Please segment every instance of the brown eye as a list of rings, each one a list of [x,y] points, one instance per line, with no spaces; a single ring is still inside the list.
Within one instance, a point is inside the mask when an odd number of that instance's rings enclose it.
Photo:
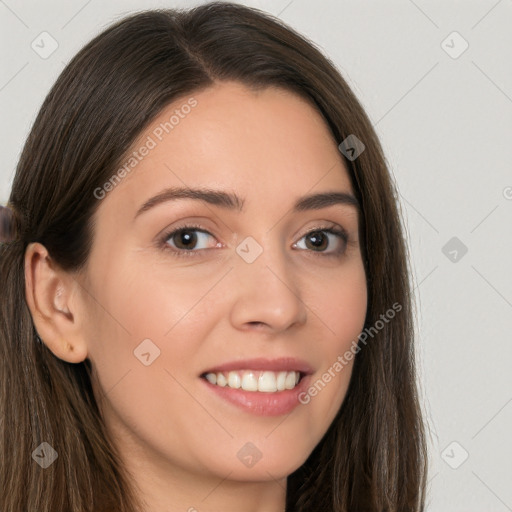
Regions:
[[[207,238],[215,239],[212,234],[205,230],[194,226],[184,226],[167,233],[164,237],[163,241],[166,246],[177,253],[182,253],[194,254],[200,252],[201,249],[208,249],[214,246]]]
[[[302,237],[301,241],[294,245],[296,247],[317,253],[320,255],[329,256],[339,256],[344,253],[348,240],[348,234],[343,230],[331,227],[330,228],[316,229],[311,231]],[[302,246],[302,240],[306,241]]]
[[[193,249],[196,243],[198,238],[196,233],[192,230],[188,229],[189,230],[180,230],[170,237],[173,241],[176,247],[176,248],[188,250]]]
[[[313,250],[325,250],[329,244],[329,240],[327,236],[321,231],[315,231],[309,233],[305,236],[306,240],[310,242],[309,244]],[[306,242],[307,247],[309,242]]]

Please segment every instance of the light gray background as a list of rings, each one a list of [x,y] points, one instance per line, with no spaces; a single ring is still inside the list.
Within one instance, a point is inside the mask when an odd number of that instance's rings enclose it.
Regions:
[[[418,309],[418,351],[422,397],[431,432],[431,473],[429,479],[429,511],[500,512],[512,511],[512,376],[512,274],[510,270],[512,247],[512,58],[512,0],[451,1],[401,0],[387,1],[352,1],[263,0],[241,2],[275,14],[317,43],[333,59],[365,107],[381,139],[401,196],[403,215],[409,239]],[[38,1],[0,0],[1,68],[0,81],[1,137],[0,204],[7,201],[14,169],[27,133],[43,100],[61,70],[82,45],[113,21],[132,11],[155,7],[191,6],[200,2],[135,0],[125,1]],[[60,46],[49,58],[43,60],[30,46],[44,30],[50,33]],[[459,57],[452,58],[464,43],[451,32],[457,31],[470,46]],[[460,246],[444,246],[455,236]],[[462,256],[461,243],[469,250]]]

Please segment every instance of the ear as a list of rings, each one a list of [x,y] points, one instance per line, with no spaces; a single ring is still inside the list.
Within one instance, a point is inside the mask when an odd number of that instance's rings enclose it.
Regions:
[[[46,248],[41,243],[30,243],[27,248],[25,254],[25,290],[27,303],[37,332],[41,339],[54,354],[58,358],[71,363],[78,363],[87,358],[87,344],[80,320],[83,318],[82,304],[79,298],[79,284],[73,276],[59,268],[51,258]]]

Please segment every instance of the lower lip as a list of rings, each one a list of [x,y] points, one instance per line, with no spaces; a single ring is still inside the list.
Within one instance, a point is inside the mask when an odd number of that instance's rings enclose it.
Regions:
[[[277,416],[287,414],[294,410],[300,404],[299,395],[308,388],[311,375],[306,375],[300,381],[296,387],[290,390],[274,392],[256,392],[220,386],[213,384],[204,378],[200,378],[205,384],[210,389],[219,396],[238,407],[250,413],[262,416]]]

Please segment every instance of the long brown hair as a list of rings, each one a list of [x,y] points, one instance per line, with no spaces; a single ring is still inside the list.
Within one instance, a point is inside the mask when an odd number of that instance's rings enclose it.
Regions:
[[[79,271],[86,263],[93,235],[92,217],[99,204],[93,192],[109,180],[143,130],[171,101],[225,80],[235,80],[253,88],[279,86],[300,94],[318,108],[338,144],[354,133],[366,146],[358,158],[345,158],[354,191],[362,206],[360,233],[368,290],[368,306],[365,328],[375,330],[356,355],[348,392],[334,422],[304,464],[288,477],[286,510],[290,512],[414,512],[424,510],[427,462],[425,433],[417,390],[413,336],[413,300],[410,288],[408,259],[395,191],[379,141],[364,110],[334,65],[309,41],[273,17],[252,8],[218,1],[188,10],[160,9],[136,13],[115,23],[88,43],[65,68],[46,98],[29,135],[18,164],[9,201],[15,213],[15,239],[0,245],[0,509],[5,512],[88,512],[106,510],[134,512],[139,505],[104,425],[91,386],[91,365],[88,359],[77,365],[58,359],[38,338],[25,297],[24,254],[29,242],[41,242],[62,270]],[[31,455],[45,441],[58,452],[58,461],[43,471]],[[401,305],[400,313],[377,330],[374,325],[394,303]]]

